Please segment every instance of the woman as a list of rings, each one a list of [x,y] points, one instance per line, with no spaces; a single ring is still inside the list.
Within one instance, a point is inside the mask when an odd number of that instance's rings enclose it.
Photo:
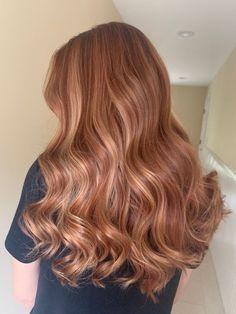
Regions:
[[[220,190],[216,170],[204,175],[197,154],[187,134],[171,110],[171,94],[169,77],[165,65],[150,40],[139,30],[133,26],[122,22],[111,22],[98,25],[72,38],[54,53],[45,82],[44,97],[49,107],[58,118],[59,124],[56,135],[28,169],[18,207],[5,241],[6,248],[14,258],[15,285],[14,290],[15,297],[29,308],[32,314],[93,314],[128,313],[132,314],[171,313],[173,303],[193,269],[201,263],[210,241],[220,222],[229,212],[225,207]]]

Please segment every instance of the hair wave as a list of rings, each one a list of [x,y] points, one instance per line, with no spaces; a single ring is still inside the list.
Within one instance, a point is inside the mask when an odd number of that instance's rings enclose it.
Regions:
[[[39,250],[44,258],[52,257],[62,246],[68,254],[53,260],[52,269],[62,284],[67,283],[74,287],[79,286],[84,271],[91,270],[91,278],[94,284],[104,288],[102,280],[113,274],[127,261],[132,272],[113,279],[124,288],[137,282],[142,293],[146,293],[156,303],[155,293],[160,291],[172,277],[176,268],[184,270],[188,267],[199,265],[220,222],[230,212],[225,208],[219,185],[217,172],[204,173],[196,151],[183,127],[171,110],[171,91],[169,77],[164,63],[150,40],[137,27],[121,22],[109,22],[92,27],[91,29],[71,38],[68,42],[56,50],[51,59],[45,81],[44,96],[49,107],[58,118],[59,124],[56,133],[38,159],[46,187],[44,197],[37,202],[29,205],[24,211],[22,229],[34,239],[36,244],[34,251]]]

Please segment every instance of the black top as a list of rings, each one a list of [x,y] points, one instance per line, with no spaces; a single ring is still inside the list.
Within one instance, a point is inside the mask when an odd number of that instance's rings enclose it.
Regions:
[[[181,274],[181,270],[176,269],[175,275],[169,282],[159,297],[160,299],[159,303],[155,304],[145,295],[140,292],[138,286],[135,284],[124,290],[113,284],[107,283],[105,288],[94,287],[91,281],[79,288],[73,288],[68,285],[62,286],[51,270],[50,266],[53,258],[50,259],[42,259],[40,263],[40,270],[36,297],[34,306],[30,313],[31,314],[126,314],[167,314],[171,313],[174,298]],[[18,206],[5,240],[5,247],[10,254],[23,263],[29,263],[37,259],[37,256],[30,259],[25,257],[27,253],[34,245],[33,240],[22,232],[17,223],[17,220],[23,209],[28,204],[36,201],[43,197],[43,189],[39,189],[42,183],[40,169],[37,158],[30,167],[25,178]]]

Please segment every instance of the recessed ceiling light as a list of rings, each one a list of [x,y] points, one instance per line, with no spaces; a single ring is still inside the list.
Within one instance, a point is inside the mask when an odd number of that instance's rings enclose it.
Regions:
[[[191,31],[181,31],[177,32],[178,36],[184,38],[186,38],[194,36],[195,33]]]

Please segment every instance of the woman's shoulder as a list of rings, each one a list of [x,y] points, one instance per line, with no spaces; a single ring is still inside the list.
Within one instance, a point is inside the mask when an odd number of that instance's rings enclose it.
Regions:
[[[28,171],[29,176],[32,176],[38,174],[40,171],[40,166],[39,162],[38,157],[32,161],[30,165]]]
[[[38,195],[38,193],[43,193],[45,192],[44,188],[45,186],[45,182],[41,171],[39,162],[38,157],[32,161],[29,166],[28,170],[26,174],[24,185],[25,186],[26,194],[32,198],[35,193]]]

